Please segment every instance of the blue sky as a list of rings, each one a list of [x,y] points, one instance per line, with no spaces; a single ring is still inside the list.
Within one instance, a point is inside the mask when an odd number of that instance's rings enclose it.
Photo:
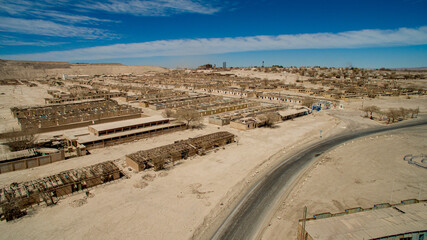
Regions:
[[[343,0],[339,1],[325,0],[274,1],[262,0],[254,1],[180,0],[133,0],[129,1],[111,0],[88,0],[84,1],[68,0],[0,0],[0,59],[84,62],[116,62],[133,65],[152,65],[170,67],[194,67],[207,63],[221,65],[224,60],[228,66],[257,66],[264,60],[266,65],[303,66],[312,66],[316,65],[342,67],[350,66],[371,68],[390,67],[427,67],[427,0]]]

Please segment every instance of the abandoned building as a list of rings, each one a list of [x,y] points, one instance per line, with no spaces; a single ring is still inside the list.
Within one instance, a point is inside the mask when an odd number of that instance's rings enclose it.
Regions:
[[[221,126],[230,124],[232,121],[236,122],[240,119],[246,118],[244,119],[247,120],[251,117],[255,117],[258,115],[267,113],[271,112],[275,112],[286,108],[286,106],[281,104],[270,104],[266,105],[264,104],[258,106],[250,107],[245,109],[241,109],[229,112],[227,112],[215,115],[210,117],[209,119],[209,123]]]
[[[29,129],[36,128],[40,132],[54,131],[87,126],[91,124],[110,122],[141,117],[142,110],[128,105],[120,105],[115,101],[110,99],[108,100],[99,100],[65,104],[59,104],[43,106],[29,107],[15,107],[11,108],[14,117],[17,118],[22,129]]]
[[[114,122],[101,124],[92,125],[88,126],[88,129],[74,134],[63,134],[67,141],[67,145],[71,147],[77,147],[82,144],[87,150],[120,144],[123,143],[150,137],[164,134],[186,129],[186,124],[176,121],[172,118],[164,118],[160,116],[156,116],[152,117],[147,117]]]
[[[179,109],[196,109],[202,117],[211,115],[216,114],[243,109],[260,105],[260,103],[256,102],[238,99],[224,99],[222,100],[218,100],[214,102],[197,104],[192,106],[188,106],[177,108],[176,107],[175,111]]]
[[[157,116],[153,117],[149,117],[127,120],[117,122],[100,124],[92,125],[88,127],[89,131],[95,135],[98,136],[120,132],[147,127],[168,123],[171,119],[160,117],[162,116]]]
[[[148,107],[154,110],[168,109],[183,107],[194,107],[200,104],[207,103],[213,103],[219,100],[222,100],[222,97],[217,96],[205,95],[197,95],[195,96],[191,96],[179,98],[165,100],[159,101],[161,100],[157,100],[145,101],[143,105]]]
[[[225,87],[227,88],[202,88],[201,91],[208,93],[212,93],[224,95],[238,96],[243,97],[251,97],[255,96],[255,92],[254,90],[250,90],[233,88]]]
[[[128,95],[124,92],[112,92],[103,90],[93,89],[86,89],[79,86],[72,86],[75,88],[80,87],[80,89],[85,89],[80,92],[74,94],[72,93],[68,93],[57,90],[47,90],[48,94],[52,95],[54,98],[45,98],[45,104],[52,104],[71,103],[80,101],[91,100],[100,100],[113,98],[118,97],[125,97]],[[66,90],[71,91],[70,87]]]
[[[311,113],[311,110],[307,108],[303,107],[302,108],[296,109],[291,109],[282,111],[278,111],[279,115],[280,114],[282,121],[286,121],[287,120],[296,118],[307,115]]]
[[[310,114],[312,112],[307,108],[303,108],[299,109],[291,109],[274,112],[270,112],[268,118],[265,113],[254,115],[250,115],[247,117],[240,118],[236,118],[230,122],[230,127],[241,130],[247,130],[265,126],[267,119],[273,123],[278,123],[276,122],[284,121],[296,118]]]
[[[148,101],[158,99],[166,99],[176,97],[185,97],[189,95],[185,92],[183,91],[179,91],[164,89],[157,89],[150,87],[149,90],[145,89],[141,89],[138,94],[134,95],[130,95],[126,96],[126,101],[128,102],[141,101]]]
[[[278,93],[270,92],[266,93],[262,92],[257,92],[256,94],[256,98],[268,101],[280,102],[291,103],[300,104],[302,101],[302,97],[298,96],[292,96]]]
[[[256,128],[259,123],[258,122],[255,117],[247,117],[245,118],[241,118],[230,122],[230,127],[233,128],[241,130],[247,130]]]
[[[151,149],[137,152],[126,156],[126,164],[138,172],[150,167],[154,167],[158,162],[166,163],[188,158],[197,154],[200,155],[204,154],[206,151],[234,142],[235,136],[228,132],[224,131],[222,132],[218,132],[194,138],[190,138],[186,140],[176,141],[175,143]]]
[[[299,240],[311,240],[324,239],[339,240],[343,239],[352,240],[368,239],[383,240],[392,240],[399,239],[412,240],[425,239],[427,236],[426,222],[427,224],[427,200],[420,201],[415,199],[402,201],[398,204],[392,204],[386,203],[374,205],[373,208],[359,208],[346,209],[345,212],[333,214],[329,213],[316,214],[311,218],[304,218],[299,220],[297,238]]]
[[[208,120],[210,124],[219,125],[217,126],[222,126],[230,124],[230,119],[228,118],[224,118],[220,116],[216,115],[209,117],[209,120]]]
[[[2,211],[2,215],[5,216],[6,220],[12,220],[16,217],[12,214],[17,211],[23,210],[30,206],[44,202],[48,205],[55,204],[58,198],[66,195],[93,187],[101,184],[119,179],[122,175],[120,169],[111,161],[101,163],[78,169],[74,169],[58,173],[54,175],[41,178],[31,181],[19,183],[13,183],[6,187],[0,188],[0,206]]]

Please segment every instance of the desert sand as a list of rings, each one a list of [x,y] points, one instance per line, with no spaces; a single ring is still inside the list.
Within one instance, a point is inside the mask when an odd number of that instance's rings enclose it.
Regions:
[[[303,80],[307,78],[299,75],[286,72],[274,73],[275,72],[268,73],[264,72],[254,71],[242,69],[234,69],[230,71],[219,72],[219,73],[226,74],[233,74],[240,77],[258,78],[262,79],[273,80],[281,80],[287,84],[292,84],[296,83],[296,80]]]
[[[25,79],[46,78],[54,77],[55,78],[62,78],[63,74],[72,75],[110,75],[131,74],[135,75],[146,74],[152,72],[167,72],[168,70],[162,67],[142,66],[130,66],[114,63],[93,63],[95,64],[86,63],[50,62],[24,61],[0,60],[0,79],[10,79],[21,78]]]
[[[264,229],[261,239],[296,239],[298,219],[301,219],[304,206],[308,208],[307,216],[310,217],[318,213],[328,212],[335,213],[342,212],[346,209],[357,207],[367,208],[379,203],[398,203],[402,200],[411,199],[427,199],[427,178],[426,169],[409,164],[402,158],[408,154],[418,155],[424,154],[427,147],[426,135],[427,127],[418,127],[405,130],[394,131],[389,133],[370,136],[346,143],[319,157],[316,162],[304,175],[292,191],[281,200],[280,206],[270,221],[270,225]]]

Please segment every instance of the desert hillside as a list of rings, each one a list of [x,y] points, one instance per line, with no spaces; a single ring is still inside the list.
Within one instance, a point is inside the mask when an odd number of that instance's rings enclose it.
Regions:
[[[169,70],[161,67],[143,66],[128,66],[116,63],[79,63],[57,62],[26,61],[0,60],[0,79],[22,78],[29,79],[51,77],[62,77],[63,74],[74,75],[109,75],[132,74],[136,75],[141,74],[145,74],[151,72],[164,72]]]

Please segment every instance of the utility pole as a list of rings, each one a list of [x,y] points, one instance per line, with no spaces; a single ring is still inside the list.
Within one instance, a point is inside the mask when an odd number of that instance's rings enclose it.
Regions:
[[[306,220],[307,210],[307,206],[304,206],[303,214],[303,218],[301,231],[300,240],[305,240],[305,235],[306,237],[305,230]]]

